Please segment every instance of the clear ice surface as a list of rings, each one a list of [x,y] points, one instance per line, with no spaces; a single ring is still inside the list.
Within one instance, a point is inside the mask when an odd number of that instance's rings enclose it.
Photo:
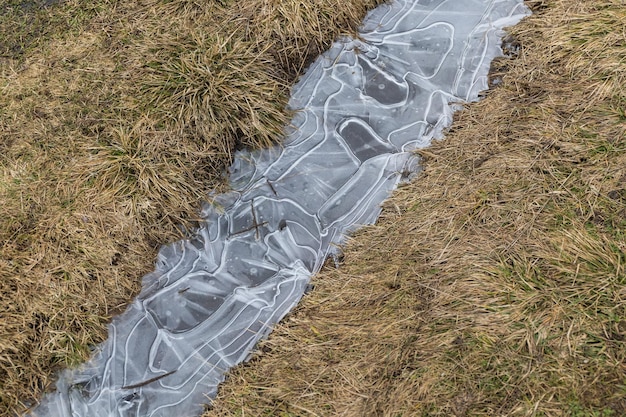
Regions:
[[[501,54],[502,27],[514,25],[529,12],[521,0],[397,0],[369,12],[361,28],[361,40],[343,38],[317,59],[294,87],[289,106],[297,111],[281,146],[256,152],[238,153],[229,173],[233,192],[215,197],[201,212],[206,222],[193,237],[161,248],[154,271],[144,277],[142,291],[125,312],[111,321],[108,340],[99,346],[90,361],[77,369],[66,370],[60,375],[55,392],[46,395],[30,416],[69,417],[148,417],[200,415],[228,369],[246,359],[254,346],[300,299],[309,280],[350,231],[377,220],[382,202],[399,182],[419,171],[419,159],[411,151],[427,146],[433,138],[441,137],[459,103],[477,101],[479,92],[488,88],[487,78],[491,60]]]

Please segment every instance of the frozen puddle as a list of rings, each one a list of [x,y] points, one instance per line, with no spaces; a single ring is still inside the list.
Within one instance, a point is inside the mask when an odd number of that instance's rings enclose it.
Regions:
[[[380,204],[400,181],[419,170],[418,159],[409,151],[426,146],[451,123],[454,103],[476,101],[479,92],[488,88],[487,77],[491,60],[500,54],[501,28],[515,24],[529,12],[520,0],[399,0],[370,12],[362,27],[362,40],[344,39],[317,60],[294,88],[290,106],[298,111],[282,147],[238,155],[230,173],[234,192],[216,197],[215,204],[204,208],[206,223],[193,238],[164,247],[159,254],[155,271],[144,277],[142,291],[126,312],[112,320],[108,340],[101,345],[93,358],[80,369],[65,371],[58,380],[57,391],[47,396],[31,416],[142,417],[199,415],[230,367],[246,359],[256,342],[299,301],[311,277],[346,234],[361,225],[373,223],[380,213]]]

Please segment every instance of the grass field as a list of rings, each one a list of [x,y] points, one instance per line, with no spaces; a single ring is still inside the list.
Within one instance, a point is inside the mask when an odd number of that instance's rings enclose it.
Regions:
[[[425,170],[416,180],[393,194],[378,224],[358,233],[346,247],[342,267],[329,266],[313,280],[315,288],[260,346],[253,360],[232,372],[206,417],[247,416],[626,416],[626,5],[621,0],[544,0],[529,3],[535,13],[510,31],[520,48],[516,58],[499,60],[492,68],[492,76],[503,80],[481,103],[468,105],[457,117],[446,139],[422,152]]]
[[[378,224],[358,233],[346,247],[341,268],[328,267],[312,281],[316,287],[260,347],[252,361],[233,370],[207,416],[618,416],[626,414],[626,36],[626,8],[622,0],[532,0],[533,15],[510,31],[519,47],[516,57],[495,62],[491,75],[502,80],[480,103],[466,106],[443,141],[422,152],[425,170],[413,183],[395,192]],[[92,346],[106,337],[106,323],[138,292],[140,276],[150,271],[158,246],[181,235],[179,224],[193,225],[195,209],[209,190],[224,187],[221,174],[235,148],[273,143],[289,115],[282,111],[289,87],[310,61],[340,33],[352,31],[376,1],[243,1],[143,0],[135,2],[69,0],[46,7],[36,1],[0,0],[0,375],[0,415],[18,411],[52,385],[55,370],[83,362]]]
[[[284,109],[290,87],[307,65],[341,33],[353,33],[366,13],[379,0],[315,0],[304,2],[261,0],[233,1],[155,0],[123,1],[111,0],[0,0],[0,295],[0,416],[21,410],[52,386],[55,370],[79,364],[89,356],[90,348],[106,338],[106,326],[112,315],[121,312],[138,291],[141,277],[152,270],[158,247],[182,236],[180,225],[193,226],[196,213],[209,191],[224,189],[224,172],[237,148],[266,146],[277,141],[290,116]]]

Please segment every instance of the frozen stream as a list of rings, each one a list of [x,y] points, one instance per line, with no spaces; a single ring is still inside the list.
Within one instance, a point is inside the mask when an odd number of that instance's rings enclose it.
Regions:
[[[107,339],[88,363],[76,370],[67,370],[58,378],[57,391],[46,396],[31,416],[121,417],[198,416],[229,368],[246,359],[256,342],[300,300],[309,280],[347,234],[359,226],[375,222],[380,212],[380,205],[398,183],[419,170],[419,161],[410,151],[426,146],[451,123],[454,103],[475,101],[487,86],[487,75],[492,59],[501,54],[502,27],[514,25],[529,12],[520,0],[399,0],[370,12],[361,28],[362,40],[344,39],[318,58],[293,90],[290,107],[298,110],[282,146],[258,152],[238,154],[231,171],[232,193],[219,196],[202,210],[206,223],[193,238],[164,247],[159,253],[155,271],[144,277],[142,291],[125,312],[113,320]]]

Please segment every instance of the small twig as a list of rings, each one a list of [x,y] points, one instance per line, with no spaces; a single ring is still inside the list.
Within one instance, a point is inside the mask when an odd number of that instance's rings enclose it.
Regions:
[[[241,234],[245,233],[254,229],[258,230],[258,227],[267,225],[268,223],[267,221],[261,222],[263,223],[253,225],[249,227],[239,231],[231,234],[230,236],[240,235]]]
[[[253,201],[251,201],[251,211],[253,219],[253,226],[255,229],[255,239],[258,240],[259,240],[260,235],[259,234],[259,228],[258,230],[259,224],[257,223],[257,219],[256,214],[254,208]]]
[[[278,196],[277,192],[271,182],[270,182],[267,178],[266,181],[274,195],[277,196]]]
[[[253,225],[249,227],[239,231],[231,234],[230,236],[233,236],[245,233],[254,229],[255,231],[255,237],[257,241],[260,237],[259,227],[263,226],[268,224],[268,222],[266,221],[259,223],[258,223],[255,210],[254,208],[253,201],[251,203],[251,212],[253,219]]]
[[[178,370],[173,370],[167,373],[147,380],[140,383],[124,386],[123,385],[122,389],[133,389],[141,387],[157,381],[170,375],[171,375],[177,371]]]

